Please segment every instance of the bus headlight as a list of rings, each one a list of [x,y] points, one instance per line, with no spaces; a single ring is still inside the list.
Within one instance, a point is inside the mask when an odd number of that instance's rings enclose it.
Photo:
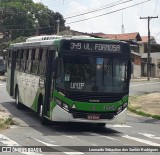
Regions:
[[[67,111],[69,111],[69,106],[66,104],[64,102],[62,108]]]
[[[119,114],[121,112],[127,107],[128,103],[127,101],[126,103],[125,103],[117,109],[117,114]]]
[[[58,99],[55,99],[56,104],[60,106],[62,106],[62,102]]]
[[[123,109],[125,109],[127,107],[128,103],[129,102],[127,102],[123,104]]]
[[[120,106],[117,110],[117,114],[118,114],[123,110],[122,106]]]
[[[55,100],[56,104],[62,108],[66,111],[68,112],[69,110],[69,106],[58,99],[56,98]]]

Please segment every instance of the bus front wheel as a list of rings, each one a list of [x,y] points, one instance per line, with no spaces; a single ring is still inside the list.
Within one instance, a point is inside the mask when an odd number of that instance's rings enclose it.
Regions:
[[[46,118],[44,117],[43,110],[43,105],[41,103],[39,107],[39,112],[40,120],[42,125],[49,125],[50,121]]]
[[[19,92],[18,88],[16,89],[15,102],[17,109],[22,109],[22,103],[20,103],[19,98]]]

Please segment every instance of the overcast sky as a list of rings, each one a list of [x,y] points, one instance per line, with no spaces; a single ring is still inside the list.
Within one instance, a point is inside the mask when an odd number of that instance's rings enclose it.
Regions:
[[[139,19],[141,15],[141,17],[155,16],[159,15],[159,18],[155,18],[151,19],[150,24],[151,35],[157,37],[155,38],[160,44],[160,0],[32,0],[35,2],[40,2],[47,6],[48,6],[48,8],[55,12],[60,12],[66,20],[66,26],[70,26],[71,29],[83,32],[89,32],[87,33],[96,32],[101,32],[109,34],[118,34],[122,32],[122,21],[123,21],[125,33],[139,32],[141,36],[146,35],[147,35],[148,32],[147,21],[146,19]],[[70,17],[74,15],[81,15],[79,14],[84,14],[84,15],[73,17],[75,18],[68,18],[66,17]],[[83,21],[79,21],[84,19],[88,20]],[[137,3],[141,3],[143,2],[145,3],[137,5],[139,4]],[[100,16],[96,18],[92,17],[96,17],[94,16]],[[88,14],[87,13],[87,12],[93,12]],[[122,11],[123,8],[127,8],[125,9]],[[91,20],[87,18],[92,18]],[[71,23],[74,22],[76,23]]]

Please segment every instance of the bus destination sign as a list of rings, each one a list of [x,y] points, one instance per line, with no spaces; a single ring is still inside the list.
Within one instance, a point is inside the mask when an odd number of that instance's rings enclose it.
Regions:
[[[72,41],[70,42],[65,42],[63,46],[64,51],[65,50],[78,51],[99,51],[104,52],[115,53],[119,53],[121,52],[121,48],[122,48],[120,44],[114,43],[96,42],[76,42]]]

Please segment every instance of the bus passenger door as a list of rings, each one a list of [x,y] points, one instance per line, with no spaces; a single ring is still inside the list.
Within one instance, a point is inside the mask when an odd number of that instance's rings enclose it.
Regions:
[[[13,49],[11,57],[11,61],[10,64],[11,62],[10,71],[10,76],[8,76],[9,79],[8,80],[10,87],[9,92],[10,96],[12,96],[13,98],[14,94],[14,79],[16,64],[16,51],[14,50]]]
[[[47,113],[50,109],[51,96],[53,85],[53,64],[55,60],[55,49],[49,49],[48,52],[46,64],[46,73],[45,88],[45,94],[43,106],[43,115],[48,117]]]

